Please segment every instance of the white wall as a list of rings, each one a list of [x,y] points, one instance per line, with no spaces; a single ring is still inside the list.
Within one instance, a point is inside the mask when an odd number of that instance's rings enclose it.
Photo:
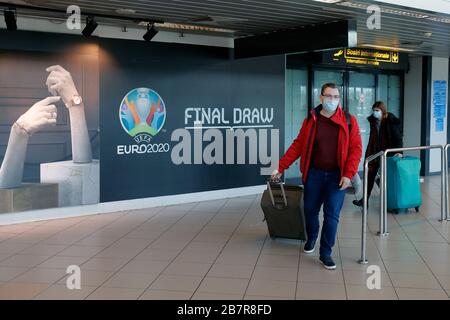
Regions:
[[[422,57],[410,57],[409,62],[410,67],[409,72],[405,74],[404,101],[404,147],[421,146],[421,111],[422,106],[421,102],[422,96]],[[415,151],[413,152],[409,152],[408,155],[420,157],[420,151]]]
[[[434,94],[433,81],[438,80],[447,80],[447,86],[448,88],[449,62],[448,58],[443,58],[433,57],[432,60],[431,85],[431,94],[430,103],[431,111],[430,136],[430,144],[447,144],[447,118],[444,119],[444,130],[441,132],[436,132],[436,122],[433,116],[433,112],[434,108],[433,99]],[[431,150],[430,156],[429,169],[430,173],[440,172],[441,166],[441,154],[439,149]],[[446,104],[447,116],[448,114],[448,99],[446,99]],[[448,91],[447,96],[448,98]]]
[[[159,42],[179,43],[186,44],[200,45],[233,48],[234,44],[233,38],[195,34],[184,33],[184,37],[181,37],[179,32],[172,32],[160,31],[152,41]],[[82,23],[81,30],[69,30],[66,26],[66,22],[60,23],[52,22],[45,19],[27,18],[19,16],[17,22],[18,30],[35,31],[55,33],[80,34],[85,25]],[[92,35],[107,38],[114,38],[145,41],[141,38],[147,30],[143,27],[139,28],[127,28],[127,32],[122,32],[122,28],[119,26],[113,26],[99,25]],[[0,28],[5,29],[6,25],[2,16],[0,14]]]
[[[422,99],[422,57],[410,57],[410,70],[405,75],[404,126],[404,146],[407,147],[421,145],[421,129],[422,117],[421,103]],[[444,80],[449,81],[448,76],[449,64],[448,59],[433,57],[432,60],[431,80],[430,114],[430,145],[447,144],[447,121],[445,117],[444,122],[444,131],[440,132],[436,132],[436,122],[433,116],[433,96],[434,92],[433,85],[433,80]],[[439,149],[430,150],[429,173],[439,173],[441,168],[441,154]],[[420,157],[420,152],[410,152],[409,155]],[[447,106],[447,114],[448,112],[448,104]]]

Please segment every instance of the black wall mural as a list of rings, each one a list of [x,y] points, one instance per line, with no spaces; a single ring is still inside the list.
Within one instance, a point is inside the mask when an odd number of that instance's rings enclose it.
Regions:
[[[8,140],[10,127],[21,112],[49,94],[45,85],[46,66],[60,64],[70,71],[79,90],[84,99],[89,132],[95,158],[100,158],[100,201],[111,201],[196,192],[265,184],[265,177],[260,169],[270,167],[267,156],[273,155],[276,160],[283,149],[285,56],[233,60],[233,49],[211,47],[112,39],[88,38],[71,35],[18,31],[12,36],[6,30],[0,30],[0,161],[4,154]],[[39,182],[39,163],[59,161],[71,158],[70,129],[67,110],[61,103],[58,107],[58,125],[31,138],[28,146],[24,182]],[[271,151],[272,130],[278,130],[279,149]],[[196,117],[203,121],[203,130],[194,130]],[[227,142],[234,141],[234,147],[227,149]],[[174,162],[174,147],[178,152]],[[147,107],[138,104],[147,101]],[[269,146],[264,151],[261,145]],[[174,132],[179,135],[172,139]]]
[[[284,80],[285,56],[279,56],[235,61],[230,58],[232,51],[227,49],[169,44],[152,44],[130,41],[104,40],[102,44],[101,69],[101,201],[121,200],[213,190],[264,184],[266,177],[261,175],[261,163],[259,155],[260,148],[252,149],[261,139],[260,130],[267,130],[269,147],[272,129],[284,129]],[[165,103],[165,122],[160,132],[150,139],[149,143],[138,143],[124,129],[120,121],[119,110],[122,99],[131,90],[142,87],[154,90]],[[199,148],[194,132],[206,133],[206,130],[192,130],[198,112],[204,127],[218,127],[223,136],[222,157],[224,164],[207,165],[205,159],[195,159],[195,150],[201,154],[211,142],[205,140]],[[235,131],[241,129],[245,132],[257,133],[251,143],[245,142],[245,164],[238,164],[238,147],[236,141],[234,151],[234,160],[227,163],[226,134],[232,130],[223,127],[236,126]],[[172,152],[179,142],[170,140],[174,130],[187,127],[190,135],[191,155],[186,157],[191,164],[174,164]],[[133,148],[146,152],[144,145],[153,145],[151,153],[132,153]],[[279,141],[283,141],[283,130],[280,130]],[[256,164],[250,160],[250,156],[256,156]]]

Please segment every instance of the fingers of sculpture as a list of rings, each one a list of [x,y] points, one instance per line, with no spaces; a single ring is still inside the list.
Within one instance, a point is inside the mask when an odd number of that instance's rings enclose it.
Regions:
[[[48,97],[36,103],[25,113],[16,121],[19,127],[23,130],[29,135],[30,135],[42,129],[51,125],[56,125],[57,117],[57,109],[55,103],[59,101],[61,97]]]
[[[78,93],[71,75],[69,72],[62,67],[58,65],[47,67],[46,71],[49,72],[46,82],[49,92],[53,95],[59,95],[62,99],[65,104],[68,104],[73,97],[74,96],[78,95]]]

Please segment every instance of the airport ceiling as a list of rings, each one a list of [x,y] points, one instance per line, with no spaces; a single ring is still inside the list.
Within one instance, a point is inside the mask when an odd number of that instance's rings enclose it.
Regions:
[[[150,0],[102,0],[98,1],[76,0],[14,0],[6,2],[38,7],[65,10],[70,5],[76,5],[80,6],[82,13],[101,14],[108,16],[132,18],[136,17],[136,21],[144,19],[169,23],[174,27],[184,25],[208,27],[210,31],[217,31],[225,36],[238,37],[265,33],[292,28],[304,25],[348,19],[357,20],[358,46],[374,46],[398,48],[409,50],[412,54],[450,57],[450,14],[416,9],[373,1],[363,0],[339,1],[335,3],[325,3],[321,1],[307,0]],[[375,4],[381,7],[381,29],[368,30],[366,22],[371,13],[367,13],[367,6]],[[26,10],[17,8],[18,15]],[[332,37],[332,34],[327,34],[323,37]],[[223,32],[230,29],[231,33]]]

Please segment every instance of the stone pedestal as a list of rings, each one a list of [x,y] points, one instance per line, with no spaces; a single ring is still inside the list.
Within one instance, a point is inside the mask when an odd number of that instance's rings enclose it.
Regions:
[[[93,162],[88,164],[76,164],[71,161],[58,162],[41,164],[41,183],[57,183],[59,186],[59,207],[95,204],[99,203],[100,186],[99,179],[100,173],[99,160],[93,160]]]
[[[45,184],[24,183],[19,188],[4,189],[0,189],[0,213],[10,213],[31,210],[54,208],[58,207],[58,184],[53,184],[51,183]]]

